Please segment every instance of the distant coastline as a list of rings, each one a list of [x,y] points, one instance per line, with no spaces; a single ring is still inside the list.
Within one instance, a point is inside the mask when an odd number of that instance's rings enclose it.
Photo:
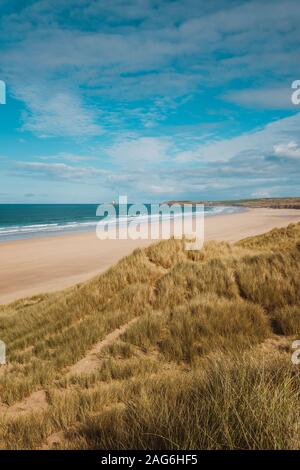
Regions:
[[[248,199],[234,200],[212,201],[207,201],[203,200],[199,201],[183,200],[185,201],[178,200],[174,200],[166,201],[165,203],[170,205],[175,203],[182,204],[203,204],[206,206],[233,206],[253,208],[260,208],[283,209],[300,209],[300,197],[279,197],[277,198],[268,198]]]

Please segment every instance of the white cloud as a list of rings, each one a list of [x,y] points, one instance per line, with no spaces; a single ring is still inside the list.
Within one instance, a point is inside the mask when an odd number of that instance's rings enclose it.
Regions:
[[[106,153],[115,160],[123,165],[128,166],[126,165],[132,166],[143,167],[144,164],[158,163],[162,163],[167,160],[167,153],[171,144],[171,140],[164,138],[143,137],[139,138],[121,141],[106,149]]]
[[[274,154],[280,157],[283,157],[295,159],[300,159],[300,148],[297,144],[297,143],[292,141],[285,144],[280,144],[274,145]]]
[[[64,163],[51,163],[29,162],[18,162],[17,166],[23,173],[31,175],[39,175],[48,178],[68,179],[70,180],[87,182],[91,178],[97,178],[102,177],[107,175],[107,172],[104,170],[92,167],[79,167],[68,165]]]
[[[94,111],[78,98],[83,88],[92,95],[116,99],[124,102],[147,97],[154,100],[159,96],[177,97],[211,86],[223,86],[233,78],[257,78],[258,73],[261,81],[266,80],[272,71],[273,90],[259,89],[249,95],[247,91],[228,94],[228,98],[247,106],[257,103],[268,108],[285,107],[286,96],[281,92],[283,80],[286,84],[300,72],[299,53],[299,2],[294,0],[279,2],[267,1],[263,3],[257,1],[239,2],[234,1],[202,2],[196,0],[151,2],[146,0],[116,1],[74,1],[71,8],[70,3],[64,0],[32,2],[18,14],[4,15],[1,22],[1,36],[6,49],[2,50],[0,67],[14,94],[25,102],[29,112],[23,127],[39,135],[83,135],[87,136],[96,135],[102,130]],[[155,125],[157,109],[154,109],[144,124],[149,127]],[[34,80],[34,89],[29,94],[27,85]],[[62,104],[58,104],[59,92],[64,95],[60,97]]]
[[[292,90],[291,89],[291,83],[287,80],[285,87],[272,87],[272,86],[260,89],[248,89],[236,91],[232,91],[222,96],[227,101],[233,102],[237,104],[252,108],[281,109],[296,109],[294,104],[292,104],[291,99]]]
[[[95,160],[96,157],[91,156],[87,155],[80,155],[72,153],[64,152],[59,152],[58,154],[46,155],[37,156],[36,159],[44,161],[53,161],[58,160],[62,162],[68,161],[69,162],[81,162],[86,161]]]
[[[103,131],[102,127],[95,122],[96,120],[95,112],[83,106],[78,97],[67,92],[53,92],[52,88],[42,87],[38,84],[34,87],[25,87],[17,93],[17,98],[23,98],[27,103],[29,110],[23,117],[24,122],[22,126],[22,131],[30,131],[41,137],[57,136],[82,137],[100,135]]]
[[[286,191],[297,194],[299,185],[300,169],[299,162],[300,150],[296,140],[300,123],[300,114],[274,122],[257,131],[234,138],[207,144],[198,145],[193,151],[175,151],[176,146],[173,138],[157,138],[126,136],[116,144],[104,148],[102,157],[110,156],[110,165],[108,170],[101,169],[95,156],[95,166],[86,166],[83,161],[90,156],[77,154],[58,154],[54,156],[57,162],[41,161],[41,157],[35,157],[39,161],[19,162],[13,173],[34,177],[39,176],[45,179],[66,180],[98,185],[111,191],[115,194],[123,192],[134,198],[138,194],[150,201],[152,197],[173,198],[180,194],[184,197],[213,198],[238,197],[248,197],[254,194],[286,195]],[[9,167],[9,160],[4,165]],[[68,165],[65,161],[74,162]],[[94,156],[98,150],[94,148]]]
[[[296,144],[299,132],[300,114],[273,122],[263,128],[231,138],[201,140],[202,129],[195,126],[197,118],[203,123],[208,112],[202,104],[211,110],[215,109],[219,119],[224,110],[205,101],[217,94],[242,106],[285,110],[287,99],[290,105],[290,82],[300,74],[299,49],[299,0],[288,0],[284,2],[224,0],[213,2],[194,0],[155,1],[147,0],[93,0],[73,0],[71,7],[69,0],[39,0],[21,8],[20,14],[3,15],[1,22],[1,78],[6,79],[11,93],[27,106],[22,129],[43,137],[94,137],[109,130],[100,150],[102,159],[109,157],[109,172],[81,163],[88,158],[84,151],[76,149],[74,153],[53,155],[54,164],[47,160],[19,163],[19,173],[51,179],[64,179],[97,183],[144,194],[201,194],[205,191],[225,191],[240,187],[242,191],[259,191],[259,185],[277,187],[297,187],[299,149]],[[155,137],[155,126],[166,118],[194,92],[198,93],[197,101],[186,107],[187,112],[186,126],[173,135],[169,128],[170,137]],[[139,129],[137,122],[145,127],[144,136],[135,135],[120,137],[128,129]],[[257,89],[235,90],[238,78],[242,87],[255,85]],[[184,134],[190,120],[194,126],[188,139]],[[99,149],[99,141],[93,140],[88,148]],[[179,115],[165,124],[176,126]],[[222,96],[223,90],[233,86],[234,90]],[[204,124],[210,124],[214,120],[210,115]],[[121,129],[116,142],[108,145]],[[88,104],[97,102],[98,110]]]
[[[273,153],[273,148],[279,142],[286,145],[290,142],[291,136],[298,135],[300,126],[300,113],[297,113],[296,115],[273,122],[267,125],[262,129],[240,135],[240,136],[228,139],[217,140],[208,144],[203,144],[190,151],[178,153],[176,158],[178,162],[225,162],[243,154],[245,158],[251,166],[251,155],[269,155]]]

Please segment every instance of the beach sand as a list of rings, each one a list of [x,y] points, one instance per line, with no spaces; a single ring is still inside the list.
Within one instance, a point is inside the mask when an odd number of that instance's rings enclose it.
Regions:
[[[1,264],[0,277],[0,303],[4,304],[17,299],[42,293],[60,290],[88,279],[102,272],[138,247],[144,247],[154,242],[150,240],[99,240],[94,232],[40,238],[36,238],[6,242],[0,244],[0,260]],[[233,242],[246,237],[266,232],[276,227],[283,227],[300,221],[300,211],[289,209],[248,209],[242,212],[205,218],[205,240],[221,240]]]

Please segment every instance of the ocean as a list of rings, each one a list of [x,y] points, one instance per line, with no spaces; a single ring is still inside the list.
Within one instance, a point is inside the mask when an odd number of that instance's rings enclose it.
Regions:
[[[94,204],[0,204],[0,242],[3,241],[61,234],[74,232],[89,231],[95,230],[97,223],[103,218],[96,215],[98,205]],[[235,212],[240,209],[232,207],[209,206],[205,208],[205,215],[211,216],[223,213]],[[115,217],[110,218],[111,223],[118,219],[120,224],[126,224],[132,217],[124,215],[124,207],[121,209],[117,204]],[[195,212],[196,208],[191,206],[191,211]],[[151,204],[145,204],[148,209]],[[128,204],[129,209],[131,204]]]

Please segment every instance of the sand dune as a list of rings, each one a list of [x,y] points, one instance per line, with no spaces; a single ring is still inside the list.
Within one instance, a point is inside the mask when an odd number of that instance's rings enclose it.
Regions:
[[[0,303],[4,304],[20,298],[41,293],[59,290],[85,280],[105,270],[135,248],[149,245],[153,241],[149,240],[98,240],[94,231],[87,233],[13,241],[0,244],[0,258],[1,262],[0,281]],[[205,221],[205,240],[223,240],[232,242],[250,236],[263,233],[275,227],[283,227],[291,223],[300,221],[300,210],[284,209],[249,209],[244,212],[211,217],[207,217]]]

